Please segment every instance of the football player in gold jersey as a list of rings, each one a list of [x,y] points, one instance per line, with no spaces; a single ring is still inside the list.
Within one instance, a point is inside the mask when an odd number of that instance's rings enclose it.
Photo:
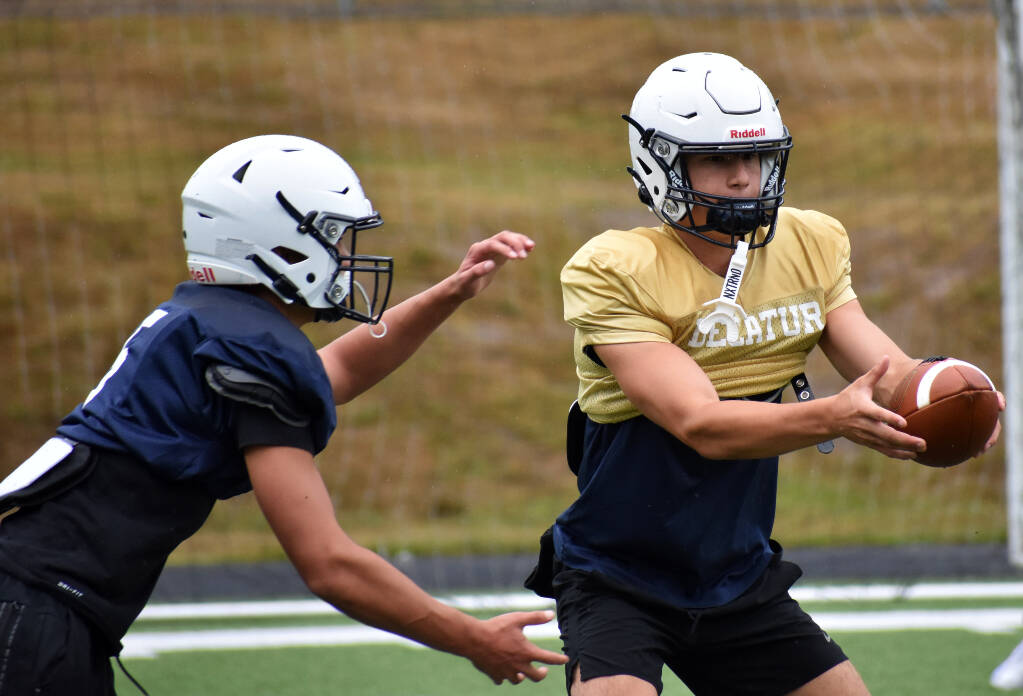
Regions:
[[[770,90],[757,75],[727,55],[701,53],[679,56],[656,68],[634,98],[628,121],[632,173],[641,199],[659,217],[660,226],[607,231],[589,240],[568,262],[561,274],[566,320],[574,327],[579,393],[570,418],[570,463],[578,475],[580,495],[544,536],[540,563],[527,585],[555,599],[568,662],[567,683],[571,696],[659,693],[665,664],[697,695],[863,695],[868,689],[842,651],[787,593],[802,572],[770,537],[775,514],[778,455],[843,437],[898,459],[913,459],[926,443],[902,431],[906,420],[884,407],[902,376],[917,364],[866,316],[851,286],[849,240],[841,223],[823,214],[782,207],[786,166],[792,142]],[[817,345],[849,385],[837,394],[814,400],[804,373],[807,355]],[[782,390],[792,383],[797,401],[781,403]]]

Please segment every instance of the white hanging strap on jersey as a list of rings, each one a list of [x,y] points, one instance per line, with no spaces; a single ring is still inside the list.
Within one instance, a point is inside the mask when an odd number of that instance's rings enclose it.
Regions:
[[[0,484],[0,498],[5,497],[26,488],[71,454],[73,447],[72,443],[62,438],[54,437],[48,441],[3,480]]]
[[[739,241],[731,258],[719,298],[706,302],[703,306],[712,306],[710,313],[699,320],[697,325],[700,332],[708,335],[717,323],[725,324],[728,342],[734,342],[738,339],[740,326],[745,323],[746,313],[736,300],[746,267],[747,259],[748,243],[744,241]]]
[[[91,454],[89,448],[58,436],[50,439],[0,483],[0,515],[16,507],[39,504],[73,487],[90,474],[95,464],[95,458]]]

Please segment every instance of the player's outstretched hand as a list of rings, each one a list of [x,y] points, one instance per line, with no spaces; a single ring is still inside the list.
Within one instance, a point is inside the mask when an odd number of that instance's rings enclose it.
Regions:
[[[889,356],[884,356],[874,367],[836,395],[835,422],[842,436],[852,441],[876,450],[890,457],[900,459],[912,459],[927,447],[924,440],[900,431],[907,425],[905,419],[897,413],[887,410],[873,401],[874,388],[887,371],[890,364]]]
[[[557,665],[566,663],[569,659],[566,655],[540,648],[526,639],[523,630],[525,626],[545,624],[553,619],[554,614],[550,610],[529,612],[513,612],[497,616],[482,622],[482,637],[474,646],[471,654],[467,655],[476,668],[488,675],[496,685],[506,680],[515,685],[528,678],[535,682],[542,680],[547,674],[547,667],[533,665],[534,661]]]
[[[487,239],[473,244],[469,249],[458,269],[450,279],[455,283],[456,292],[461,299],[466,300],[476,296],[491,283],[496,273],[507,261],[526,258],[535,245],[533,240],[522,234],[505,230]]]

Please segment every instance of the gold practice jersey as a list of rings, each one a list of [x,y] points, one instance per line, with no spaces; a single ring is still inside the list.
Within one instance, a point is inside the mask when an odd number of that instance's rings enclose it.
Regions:
[[[589,240],[568,262],[561,272],[565,318],[575,329],[574,352],[580,385],[578,397],[582,410],[595,422],[616,423],[640,414],[628,400],[611,373],[582,352],[587,345],[645,342],[672,342],[687,352],[705,371],[721,397],[741,397],[773,391],[804,370],[807,355],[817,343],[824,328],[826,313],[855,298],[850,279],[850,245],[844,227],[836,220],[819,212],[780,208],[775,238],[766,246],[749,251],[745,273],[736,299],[747,314],[734,341],[728,340],[723,323],[703,334],[696,323],[711,310],[703,304],[719,297],[724,279],[704,266],[678,236],[686,234],[668,227],[610,230]]]

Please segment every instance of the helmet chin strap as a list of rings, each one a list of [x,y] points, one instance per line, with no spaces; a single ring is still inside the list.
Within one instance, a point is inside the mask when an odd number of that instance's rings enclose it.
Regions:
[[[745,271],[749,244],[745,241],[741,240],[736,243],[735,250],[731,257],[719,298],[704,303],[704,307],[711,306],[711,311],[697,322],[697,327],[701,333],[709,334],[717,324],[725,324],[727,340],[734,343],[738,339],[740,327],[745,322],[746,314],[744,310],[737,302],[737,296]]]
[[[380,328],[379,333],[374,330],[374,325],[370,324],[368,329],[371,336],[376,339],[380,339],[386,336],[388,329],[387,325],[383,320],[381,314],[381,319],[377,322]],[[352,284],[359,292],[361,294],[366,305],[372,312],[372,304],[362,284],[353,280]]]

